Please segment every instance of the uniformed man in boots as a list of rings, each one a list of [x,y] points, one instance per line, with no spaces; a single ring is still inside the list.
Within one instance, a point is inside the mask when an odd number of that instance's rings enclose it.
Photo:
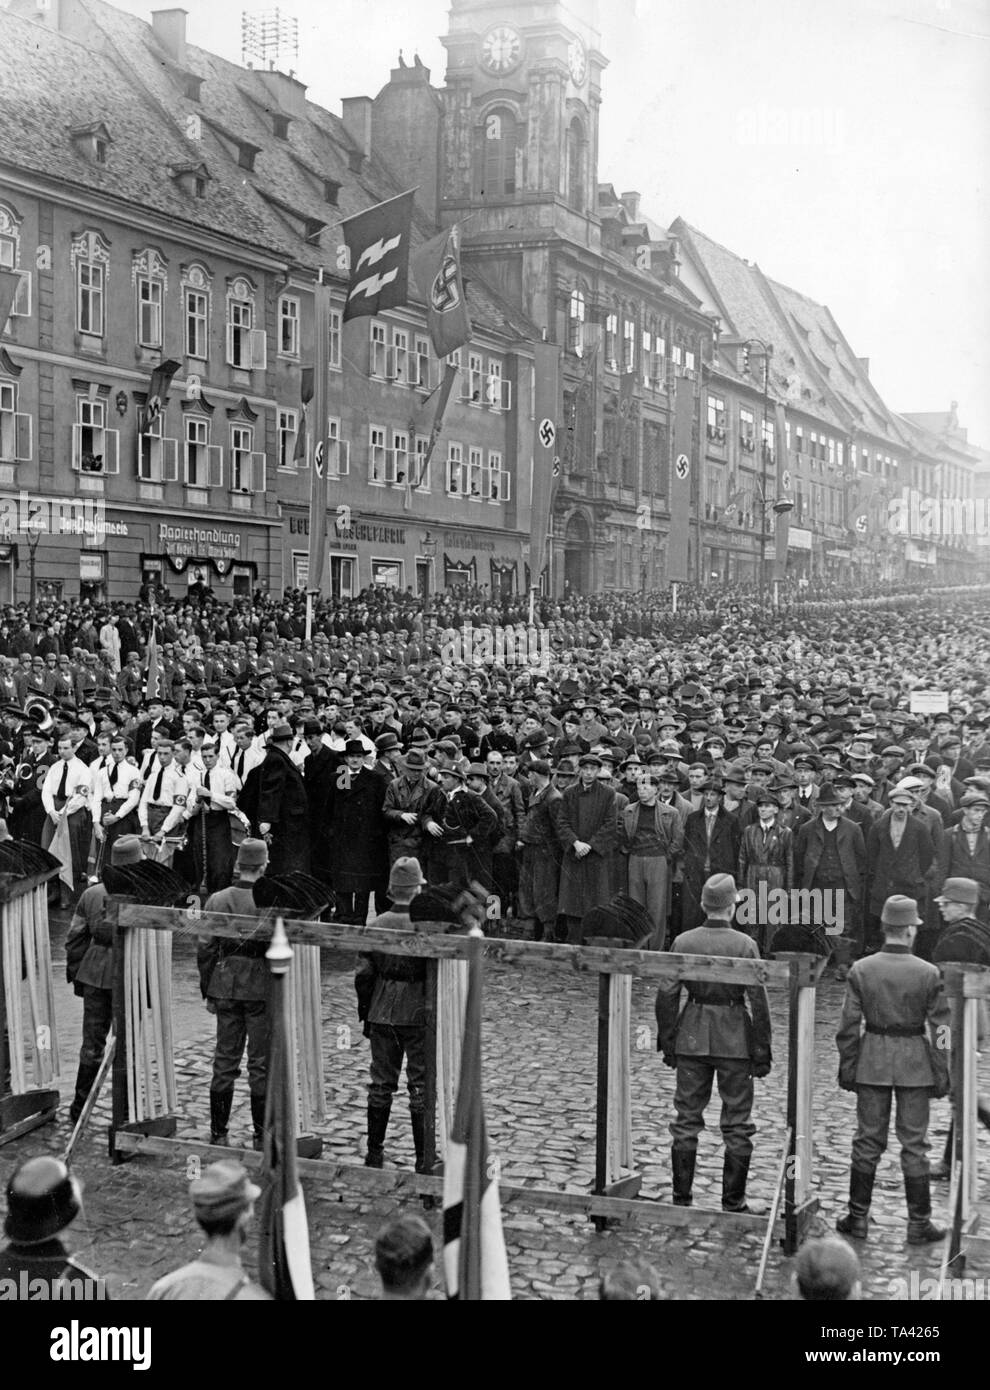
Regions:
[[[106,919],[107,888],[102,881],[89,886],[81,895],[74,912],[65,944],[67,980],[83,998],[82,1039],[74,1097],[69,1110],[69,1117],[73,1125],[78,1120],[100,1067],[112,1018],[113,954],[113,928]],[[120,836],[113,844],[106,869],[140,863],[144,857],[140,839],[135,835]]]
[[[270,1015],[270,971],[265,958],[269,940],[241,940],[213,936],[200,940],[197,955],[202,993],[208,1009],[217,1019],[217,1037],[210,1094],[211,1143],[226,1146],[234,1091],[246,1042],[254,1149],[261,1150],[264,1124]],[[253,884],[265,874],[269,856],[265,842],[246,838],[238,848],[234,885],[211,895],[205,902],[205,911],[255,917],[259,913],[253,897]]]
[[[359,967],[355,980],[359,1015],[371,1044],[371,1062],[367,1122],[367,1149],[365,1167],[383,1168],[385,1137],[402,1064],[405,1057],[410,1115],[416,1157],[415,1170],[423,1173],[425,1145],[425,1088],[426,958],[372,952]],[[393,908],[375,918],[370,925],[408,931],[417,929],[410,917],[410,905],[426,883],[418,859],[402,856],[391,867],[388,889]]]
[[[767,993],[762,985],[735,986],[692,980],[662,981],[657,994],[658,1048],[666,1065],[676,1068],[675,1118],[670,1127],[674,1142],[671,1151],[674,1205],[690,1206],[699,1135],[715,1078],[722,1103],[720,1124],[725,1148],[721,1205],[725,1211],[748,1212],[745,1196],[755,1128],[750,1119],[754,1096],[753,1079],[767,1076],[771,1068],[771,1025]],[[734,877],[724,873],[710,876],[702,887],[701,904],[707,918],[703,924],[676,937],[671,947],[673,953],[760,959],[755,941],[731,925],[738,895]],[[681,1013],[680,996],[682,988],[687,989],[687,1003]]]
[[[943,923],[933,948],[932,959],[936,965],[951,963],[990,966],[990,926],[978,919],[977,913],[980,909],[980,884],[974,879],[955,877],[946,879],[935,901]],[[942,1181],[950,1179],[953,1148],[953,1121],[950,1125],[942,1161],[930,1171],[932,1181]],[[990,1099],[980,1093],[977,1098],[977,1115],[983,1126],[990,1129]],[[981,1004],[977,1046],[981,1048],[988,1031],[985,1000]]]
[[[915,898],[897,895],[886,898],[881,914],[884,944],[881,950],[854,963],[847,978],[845,1000],[836,1039],[839,1056],[839,1086],[857,1094],[857,1131],[853,1141],[848,1215],[836,1222],[839,1233],[865,1240],[876,1169],[886,1147],[893,1100],[896,1094],[896,1125],[908,1212],[908,1244],[925,1244],[943,1239],[946,1231],[932,1223],[927,1139],[930,1099],[949,1094],[950,1013],[937,967],[914,956],[912,949],[921,920]]]

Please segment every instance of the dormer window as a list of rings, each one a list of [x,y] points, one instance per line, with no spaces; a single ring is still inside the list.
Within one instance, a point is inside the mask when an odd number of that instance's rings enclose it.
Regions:
[[[331,179],[324,179],[324,197],[327,203],[332,206],[337,206],[339,191],[341,186],[339,182]]]
[[[76,151],[100,166],[106,166],[109,158],[109,147],[112,142],[108,129],[102,121],[87,126],[77,127],[70,129],[70,136]]]
[[[170,176],[184,192],[193,197],[201,198],[206,196],[208,182],[210,177],[205,165],[201,164],[169,165],[169,172]]]
[[[273,114],[273,133],[276,139],[287,140],[289,136],[289,118],[277,114]]]
[[[201,88],[204,78],[186,73],[183,79],[183,96],[189,100],[199,102],[201,98]]]

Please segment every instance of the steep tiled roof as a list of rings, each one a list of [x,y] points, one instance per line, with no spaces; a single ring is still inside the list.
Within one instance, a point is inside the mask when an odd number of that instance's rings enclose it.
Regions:
[[[323,267],[335,278],[339,222],[404,190],[404,186],[374,151],[355,173],[349,162],[355,144],[338,116],[308,101],[303,119],[283,110],[264,76],[189,44],[183,71],[159,43],[149,23],[99,0],[62,0],[72,19],[72,32],[85,33],[85,42],[0,10],[0,162],[101,193],[245,243],[303,268]],[[479,274],[474,274],[466,292],[474,324],[521,338],[539,337],[532,323],[493,293]],[[75,149],[68,129],[104,120],[113,141],[107,166],[101,168]],[[205,197],[191,198],[168,176],[169,167],[204,163],[211,177]],[[256,148],[253,171],[239,166],[237,141]],[[413,234],[413,247],[437,230],[417,216]],[[290,116],[286,140],[275,136],[272,115]],[[185,73],[201,78],[198,101],[186,95]],[[200,139],[189,139],[190,117],[201,117]],[[327,202],[324,179],[338,185],[335,205]],[[313,224],[327,224],[318,238],[306,238]]]

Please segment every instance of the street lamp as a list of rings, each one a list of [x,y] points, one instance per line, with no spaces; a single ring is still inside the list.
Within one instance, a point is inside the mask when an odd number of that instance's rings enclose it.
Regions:
[[[26,536],[29,552],[29,619],[32,623],[37,620],[36,553],[44,527],[44,523],[39,514],[31,516],[27,522]]]

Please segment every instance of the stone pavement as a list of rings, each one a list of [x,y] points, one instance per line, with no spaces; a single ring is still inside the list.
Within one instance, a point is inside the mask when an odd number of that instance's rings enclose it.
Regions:
[[[593,1173],[597,978],[494,964],[485,971],[485,1104],[491,1144],[508,1182],[587,1192]],[[746,1299],[752,1296],[763,1236],[728,1231],[702,1221],[677,1228],[631,1223],[598,1234],[586,1217],[511,1202],[502,1211],[514,1294],[519,1299],[594,1298],[600,1272],[625,1259],[647,1260],[657,1268],[669,1297],[677,1299]],[[107,1095],[103,1096],[75,1163],[86,1187],[86,1209],[72,1231],[79,1256],[109,1277],[113,1297],[140,1298],[156,1278],[194,1256],[200,1236],[188,1210],[186,1161],[141,1157],[113,1168],[106,1156]],[[317,1293],[320,1298],[373,1298],[372,1248],[376,1231],[402,1201],[421,1209],[418,1200],[305,1182]],[[361,1162],[369,1049],[357,1022],[351,958],[323,953],[323,1030],[329,1114],[323,1134],[326,1156]],[[843,987],[828,977],[820,988],[816,1037],[815,1157],[823,1234],[844,1210],[855,1097],[837,1090],[833,1038]],[[668,1132],[674,1077],[655,1051],[654,990],[638,980],[633,988],[633,1149],[644,1176],[642,1195],[669,1199]],[[213,1021],[201,1007],[191,942],[176,942],[174,970],[180,1137],[205,1139]],[[938,1274],[941,1247],[914,1249],[905,1245],[906,1218],[896,1144],[880,1166],[869,1242],[861,1247],[865,1298],[890,1298],[890,1282],[918,1270],[922,1278]],[[749,1197],[768,1206],[779,1159],[785,1112],[787,1034],[784,995],[771,994],[775,1032],[773,1072],[757,1086],[757,1135]],[[697,1207],[718,1210],[722,1169],[715,1100],[701,1145],[695,1193]],[[19,1159],[37,1151],[61,1151],[70,1133],[64,1109],[57,1123],[0,1148],[0,1182]],[[407,1111],[401,1091],[396,1100],[386,1148],[386,1163],[411,1170],[413,1158]],[[789,1298],[790,1264],[773,1246],[764,1297]],[[251,1130],[245,1079],[240,1080],[231,1125],[232,1142],[249,1144]],[[66,987],[58,997],[67,1037],[77,1035],[81,1004]],[[942,1101],[934,1106],[932,1153],[940,1150],[949,1107]],[[63,1044],[62,1097],[69,1103],[76,1055]],[[946,1184],[934,1185],[936,1217],[947,1202]],[[440,1241],[440,1213],[426,1213]],[[990,1275],[970,1259],[967,1275]],[[56,944],[56,975],[62,973]]]

